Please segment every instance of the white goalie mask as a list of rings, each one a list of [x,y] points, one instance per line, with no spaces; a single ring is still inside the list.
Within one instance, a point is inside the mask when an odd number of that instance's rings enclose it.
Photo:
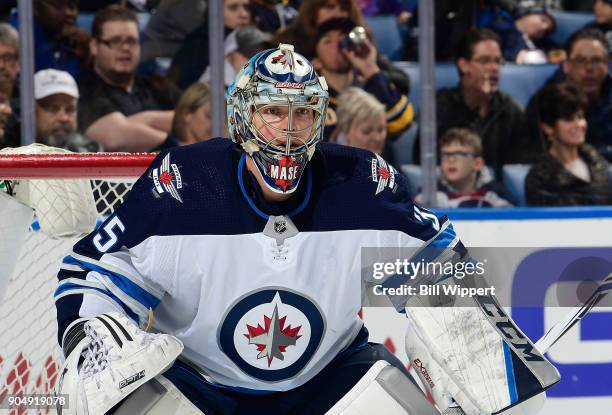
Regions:
[[[241,70],[227,92],[227,114],[230,137],[250,155],[262,176],[267,187],[277,193],[292,193],[297,187],[308,162],[314,153],[317,143],[321,141],[329,96],[325,80],[317,75],[311,63],[301,55],[293,51],[293,46],[280,44],[279,48],[265,50],[253,56]]]

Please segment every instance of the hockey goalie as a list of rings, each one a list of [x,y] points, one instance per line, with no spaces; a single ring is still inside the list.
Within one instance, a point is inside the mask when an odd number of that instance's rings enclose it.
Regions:
[[[474,298],[472,306],[458,307],[443,301],[423,303],[421,298],[394,298],[393,303],[407,318],[407,352],[435,401],[433,405],[411,379],[400,361],[381,345],[368,343],[368,332],[358,314],[362,300],[362,288],[373,282],[361,279],[361,247],[437,248],[445,261],[466,260],[467,254],[448,220],[411,204],[406,180],[379,156],[362,150],[320,142],[329,96],[325,80],[317,75],[311,63],[286,44],[254,55],[238,74],[227,95],[227,123],[232,141],[221,138],[161,152],[134,186],[125,202],[99,228],[78,242],[62,262],[55,294],[59,329],[58,338],[66,358],[57,393],[70,396],[61,414],[396,414],[425,415],[443,413],[489,414],[518,410],[527,415],[538,410],[524,408],[560,379],[557,372],[513,323],[491,296]],[[437,284],[455,284],[454,277],[422,276]]]

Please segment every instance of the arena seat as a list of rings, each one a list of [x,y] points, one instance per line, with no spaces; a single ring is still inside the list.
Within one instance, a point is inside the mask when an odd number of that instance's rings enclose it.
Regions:
[[[560,46],[564,46],[566,42],[572,34],[590,22],[594,21],[594,17],[593,13],[583,13],[559,11],[551,11],[551,13],[556,20],[556,30],[551,36],[552,40],[556,42]]]
[[[410,185],[410,191],[413,195],[413,196],[417,194],[420,190],[422,186],[422,171],[420,165],[410,164],[402,164],[400,167],[401,172],[408,178]]]
[[[372,31],[378,50],[385,55],[392,61],[401,59],[403,54],[403,42],[400,28],[394,15],[379,15],[377,16],[366,16],[365,19],[366,24]]]
[[[500,90],[512,96],[520,104],[524,107],[532,96],[554,73],[558,67],[556,64],[532,65],[506,64],[502,69],[500,84]],[[409,75],[411,88],[409,97],[417,110],[420,103],[420,73],[418,63],[412,62],[396,62],[395,64],[401,69]],[[455,86],[459,81],[458,71],[453,63],[440,63],[435,65],[436,85],[436,89]]]
[[[395,160],[396,165],[413,164],[413,150],[418,132],[418,123],[416,120],[411,124],[410,128],[403,133],[395,140],[391,142],[391,147]]]
[[[525,179],[531,167],[529,164],[509,164],[502,167],[502,181],[519,206],[526,206],[525,183]]]
[[[95,15],[92,13],[79,13],[76,19],[76,23],[79,28],[83,29],[89,33],[91,33],[92,23],[93,25],[93,20]]]

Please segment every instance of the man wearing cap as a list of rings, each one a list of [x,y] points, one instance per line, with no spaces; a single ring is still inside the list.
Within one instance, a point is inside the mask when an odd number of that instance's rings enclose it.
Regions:
[[[326,80],[329,87],[330,98],[325,133],[327,139],[337,121],[335,111],[337,103],[336,97],[350,86],[356,86],[375,96],[386,108],[387,132],[390,137],[396,137],[408,128],[414,119],[414,111],[412,105],[406,96],[385,75],[378,64],[377,58],[378,52],[372,42],[366,38],[362,40],[358,50],[343,42],[346,36],[355,26],[354,22],[347,18],[334,18],[326,21],[319,26],[312,57],[312,62],[316,69]]]
[[[51,69],[46,69],[37,72],[34,77],[36,106],[36,142],[51,146],[63,148],[77,152],[95,152],[100,150],[100,146],[77,133],[77,109],[79,94],[78,88],[74,79],[68,72]]]

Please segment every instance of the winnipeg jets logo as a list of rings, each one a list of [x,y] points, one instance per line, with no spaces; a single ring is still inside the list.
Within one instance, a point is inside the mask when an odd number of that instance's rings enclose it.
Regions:
[[[267,288],[247,294],[233,304],[220,324],[218,339],[220,348],[237,367],[249,376],[266,381],[277,381],[290,378],[298,374],[309,362],[318,348],[325,330],[325,321],[318,307],[309,299],[298,293],[279,288]]]
[[[152,169],[152,177],[156,192],[160,195],[166,192],[170,194],[175,199],[182,203],[184,203],[177,189],[182,189],[183,184],[180,172],[176,164],[170,164],[170,154],[167,154],[164,158],[160,167]]]
[[[386,162],[383,158],[376,154],[376,158],[373,158],[371,162],[372,178],[373,182],[378,184],[375,194],[381,193],[385,188],[385,187],[389,187],[391,190],[395,190],[396,185],[395,180],[396,170]]]
[[[288,67],[291,71],[293,68],[292,63],[287,53],[286,52],[281,50],[279,54],[280,55],[273,56],[272,59],[272,64],[277,65],[279,64],[283,66],[281,67],[284,69]]]
[[[276,305],[271,317],[264,316],[264,327],[258,324],[255,328],[247,323],[248,334],[243,334],[249,340],[249,344],[254,344],[259,352],[257,359],[267,358],[269,368],[274,358],[284,360],[284,354],[288,346],[295,346],[297,340],[301,337],[299,333],[301,326],[293,328],[289,325],[285,328],[286,315],[279,319],[278,312],[278,305]]]
[[[287,156],[281,156],[281,158],[278,162],[278,164],[269,164],[269,175],[274,181],[275,185],[286,191],[287,187],[291,186],[298,177],[300,169],[300,164],[294,163],[293,157]]]
[[[292,79],[284,79],[283,82],[291,82],[293,86],[288,87],[295,87],[301,83],[301,77],[304,77],[308,75],[313,71],[312,67],[301,55],[283,50],[281,50],[270,54],[266,57],[265,64],[266,69],[272,74],[292,74]]]

